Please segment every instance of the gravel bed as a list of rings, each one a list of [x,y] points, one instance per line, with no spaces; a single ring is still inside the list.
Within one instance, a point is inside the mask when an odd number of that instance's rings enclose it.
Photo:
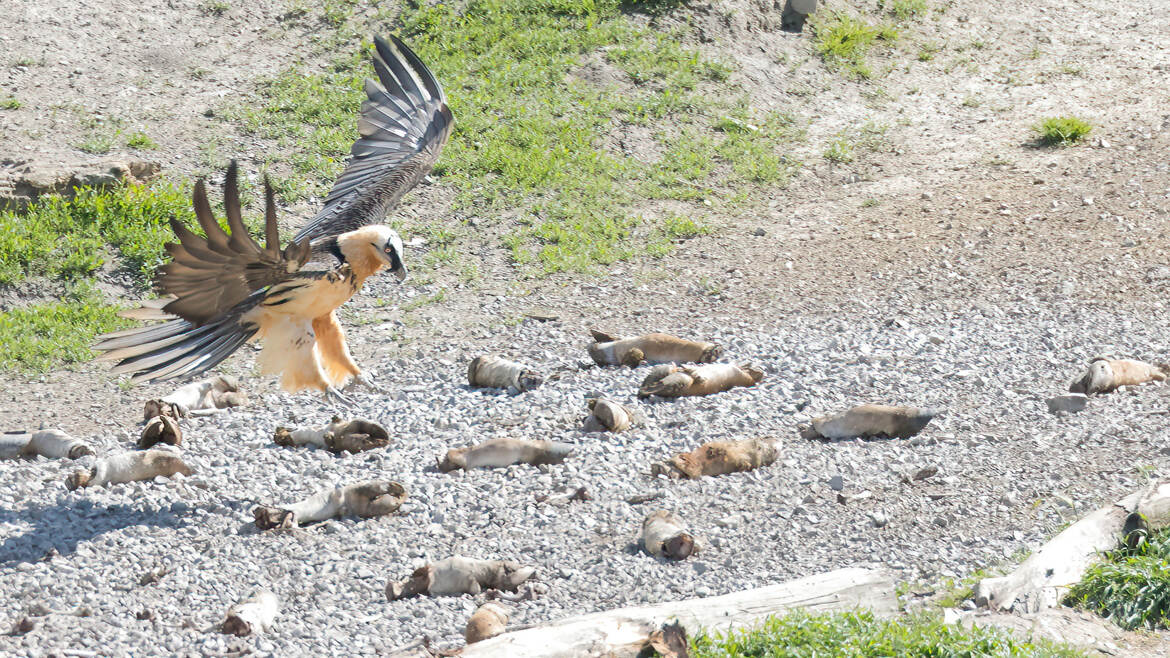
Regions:
[[[0,636],[0,654],[37,656],[66,647],[112,655],[209,655],[246,648],[263,655],[376,655],[427,636],[454,644],[478,601],[470,596],[385,601],[384,586],[426,562],[454,555],[515,560],[536,566],[541,596],[515,605],[511,624],[527,624],[625,605],[727,593],[846,566],[886,567],[901,581],[937,581],[1019,558],[1064,524],[1146,480],[1152,468],[1166,469],[1170,421],[1167,387],[1145,387],[1092,399],[1086,411],[1069,416],[1048,414],[1044,399],[1061,392],[1089,357],[1102,353],[1158,361],[1167,351],[1164,310],[1153,309],[1139,319],[1094,306],[1033,305],[1022,301],[949,313],[930,309],[892,316],[876,310],[845,319],[776,317],[762,324],[715,317],[695,325],[655,326],[723,344],[728,361],[752,361],[767,372],[762,384],[706,398],[639,402],[634,394],[648,367],[597,369],[587,361],[583,328],[528,320],[475,345],[455,343],[373,366],[388,395],[354,393],[359,407],[349,414],[381,421],[391,432],[391,446],[365,454],[336,456],[322,450],[282,448],[270,441],[276,425],[326,423],[333,412],[315,396],[264,395],[249,408],[184,422],[184,457],[197,471],[192,476],[66,492],[63,478],[94,459],[0,461],[0,594],[6,624],[33,612],[37,628],[22,636]],[[374,520],[340,519],[292,531],[258,533],[250,521],[254,505],[291,502],[328,486],[375,478],[397,479],[410,493],[399,515]],[[797,439],[798,423],[865,402],[938,406],[946,411],[913,439],[828,442]],[[755,472],[684,482],[650,478],[648,464],[705,441],[773,435],[783,440],[779,462]],[[561,465],[441,474],[434,465],[446,449],[497,437],[553,439],[577,444],[577,452]],[[635,550],[642,517],[658,507],[675,511],[704,542],[703,551],[681,563],[662,562]],[[549,378],[542,388],[521,395],[468,389],[464,374],[470,358],[493,350],[533,365]],[[256,586],[271,589],[282,602],[275,631],[241,640],[216,632],[226,609]],[[637,407],[647,416],[645,424],[621,435],[581,433],[586,398],[599,393]],[[138,429],[128,417],[122,434],[86,436],[101,455],[133,448]],[[562,505],[539,504],[536,497],[581,485],[594,499]],[[840,475],[845,494],[870,491],[873,497],[841,505],[829,481]],[[938,475],[907,485],[901,474],[936,465]],[[630,505],[628,497],[655,492],[660,499]],[[158,582],[139,584],[144,574],[162,568]]]

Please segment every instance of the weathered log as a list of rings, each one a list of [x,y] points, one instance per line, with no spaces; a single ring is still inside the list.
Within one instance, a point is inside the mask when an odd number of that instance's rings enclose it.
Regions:
[[[182,460],[181,456],[175,451],[161,449],[128,452],[108,457],[99,461],[90,469],[77,470],[66,478],[66,487],[70,490],[80,488],[153,479],[159,476],[169,477],[179,473],[189,476],[193,471]]]
[[[508,609],[499,603],[487,602],[480,606],[472,615],[467,624],[464,635],[466,643],[470,645],[502,634],[506,628],[509,616]]]
[[[149,420],[144,427],[137,445],[138,449],[146,449],[160,443],[178,446],[182,441],[182,433],[177,421],[170,416],[160,415]]]
[[[855,407],[840,414],[815,418],[811,422],[811,427],[802,428],[801,435],[805,438],[847,439],[862,437],[886,437],[907,438],[920,432],[938,413],[937,409],[913,407],[877,405],[868,404]]]
[[[685,523],[675,515],[665,510],[658,510],[648,515],[644,520],[642,527],[642,545],[650,555],[677,560],[682,560],[688,557],[697,550],[694,537],[688,532]]]
[[[641,336],[623,338],[594,329],[590,329],[591,334],[595,342],[588,347],[588,352],[598,366],[615,365],[623,365],[635,367],[644,363],[655,364],[678,363],[710,363],[715,361],[724,353],[721,347],[712,343],[692,341],[661,333],[652,333]]]
[[[387,430],[379,424],[364,419],[346,420],[334,416],[329,424],[316,428],[302,428],[290,429],[279,426],[275,431],[273,439],[277,445],[289,447],[311,445],[338,453],[345,451],[355,453],[385,447],[390,442]]]
[[[408,495],[402,484],[392,481],[376,480],[338,487],[322,491],[302,501],[281,507],[258,506],[253,511],[255,523],[261,530],[295,527],[299,525],[350,515],[366,518],[386,515],[397,511]]]
[[[466,647],[461,655],[465,658],[526,658],[530,657],[563,658],[590,656],[633,657],[650,643],[650,635],[675,619],[691,634],[703,630],[723,632],[755,625],[768,616],[800,608],[816,612],[867,608],[880,616],[893,616],[899,611],[893,580],[883,572],[850,567],[781,584],[719,596],[631,607],[568,618],[527,629],[507,633]]]
[[[711,363],[703,365],[682,367],[667,365],[655,366],[643,381],[638,393],[638,398],[646,398],[653,395],[663,397],[704,396],[726,391],[736,387],[751,387],[763,379],[764,373],[748,364]]]
[[[767,438],[757,438],[745,440],[705,443],[690,453],[681,453],[664,462],[652,464],[651,475],[665,475],[672,478],[685,478],[696,479],[703,476],[721,475],[745,471],[772,464],[778,457],[778,450],[775,439]]]
[[[95,454],[88,445],[58,429],[43,429],[35,432],[13,432],[0,435],[0,459],[12,459],[22,457],[42,456],[57,459],[65,458],[74,459]]]
[[[442,472],[449,472],[459,469],[469,470],[475,468],[496,468],[523,463],[535,465],[546,464],[559,464],[573,452],[574,447],[569,444],[540,440],[510,439],[494,439],[476,445],[458,449],[452,449],[438,462],[438,469]]]
[[[279,611],[279,603],[277,598],[273,593],[263,590],[257,590],[230,608],[221,626],[221,632],[242,637],[257,633],[269,632],[272,628],[275,618]]]
[[[468,367],[468,380],[470,385],[474,387],[505,388],[513,387],[522,392],[538,388],[543,382],[543,376],[521,364],[496,356],[488,355],[475,358]]]
[[[1058,605],[1068,590],[1079,582],[1088,568],[1101,560],[1104,553],[1117,549],[1132,531],[1161,529],[1170,525],[1170,481],[1138,490],[1115,503],[1095,510],[1061,532],[1026,559],[1014,572],[1006,576],[982,579],[974,589],[976,604],[995,610],[1013,610],[1017,612],[1033,612]]]
[[[476,595],[486,589],[512,591],[535,574],[535,568],[523,566],[514,562],[495,560],[483,560],[458,556],[448,558],[416,569],[407,580],[388,582],[385,592],[388,600],[395,600],[423,594],[439,596],[467,594]]]
[[[632,426],[635,416],[635,412],[629,408],[605,398],[597,398],[586,401],[591,414],[586,419],[583,430],[587,432],[598,432],[603,431],[620,432],[628,429]]]
[[[1069,387],[1069,392],[1089,395],[1111,392],[1122,386],[1131,386],[1166,380],[1168,367],[1163,365],[1156,365],[1132,359],[1113,359],[1097,358],[1092,360],[1086,372],[1072,382]]]
[[[247,395],[239,389],[238,379],[230,376],[219,376],[210,379],[189,383],[160,399],[148,400],[144,405],[144,422],[158,416],[168,416],[175,419],[189,415],[202,415],[223,409],[247,404]]]

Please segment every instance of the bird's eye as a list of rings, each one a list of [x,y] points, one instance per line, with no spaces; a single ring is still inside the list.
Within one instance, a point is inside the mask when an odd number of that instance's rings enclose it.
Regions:
[[[392,248],[388,246],[384,250],[384,252],[388,254],[392,252]]]

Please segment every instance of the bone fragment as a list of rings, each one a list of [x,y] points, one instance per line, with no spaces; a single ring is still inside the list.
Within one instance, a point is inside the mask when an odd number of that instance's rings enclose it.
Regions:
[[[1168,366],[1156,365],[1132,359],[1109,359],[1099,358],[1093,360],[1084,374],[1070,384],[1069,389],[1070,393],[1081,393],[1088,395],[1111,392],[1122,386],[1133,386],[1153,382],[1162,382],[1167,378]]]
[[[907,438],[918,433],[939,413],[937,409],[914,407],[877,405],[868,404],[855,407],[837,415],[819,417],[812,420],[811,427],[802,428],[802,437],[809,438],[846,439],[862,437],[888,437]]]
[[[665,510],[658,510],[648,515],[645,519],[642,526],[642,542],[645,549],[650,555],[677,560],[685,559],[693,553],[696,549],[694,537],[687,532],[686,525],[675,515]]]
[[[292,430],[282,427],[277,427],[273,439],[276,444],[282,446],[300,446],[311,445],[338,453],[344,451],[355,453],[386,446],[389,442],[389,435],[385,428],[378,424],[364,419],[343,420],[335,415],[330,424],[317,428],[297,428]]]
[[[487,602],[480,606],[473,614],[467,624],[465,632],[465,640],[467,644],[472,644],[498,635],[504,632],[509,616],[508,609],[499,603]]]
[[[273,593],[263,590],[257,590],[230,608],[221,626],[221,632],[242,637],[257,633],[271,632],[275,618],[279,611],[279,603],[277,598]]]
[[[160,443],[178,446],[182,441],[182,433],[177,421],[169,416],[161,415],[148,420],[140,436],[137,447],[141,449],[146,449]]]
[[[396,600],[418,595],[440,596],[466,594],[476,595],[487,589],[513,591],[535,574],[535,568],[523,566],[514,562],[495,560],[483,560],[458,556],[454,556],[416,569],[407,580],[396,582],[392,581],[387,584],[386,593],[388,600]]]
[[[655,364],[676,363],[710,363],[715,361],[724,353],[721,347],[712,343],[692,341],[661,333],[652,333],[641,336],[624,338],[602,332],[596,329],[590,329],[594,342],[588,348],[588,352],[598,366],[621,365],[635,367],[643,363]]]
[[[605,398],[588,399],[587,403],[591,415],[586,419],[583,430],[587,432],[598,432],[603,431],[620,432],[628,429],[632,426],[634,419],[634,411],[629,408]]]
[[[75,459],[88,455],[93,455],[94,451],[86,444],[58,429],[44,429],[34,432],[15,432],[0,434],[0,459],[11,459],[23,457],[43,456],[48,458],[59,459],[64,458]]]
[[[543,376],[521,364],[496,356],[488,355],[475,358],[469,366],[468,371],[469,384],[474,387],[505,388],[513,387],[522,392],[538,388],[543,382]]]
[[[664,462],[653,464],[651,468],[652,475],[665,475],[672,478],[685,478],[696,479],[700,477],[726,474],[745,471],[772,464],[778,457],[778,450],[775,439],[765,438],[757,438],[745,440],[705,443],[690,453],[681,453]]]
[[[79,488],[146,480],[161,476],[169,477],[177,474],[190,475],[193,471],[184,463],[178,452],[168,449],[152,449],[144,451],[124,452],[98,461],[91,469],[77,470],[66,478],[66,486],[70,491]]]
[[[366,518],[386,515],[397,511],[408,495],[405,488],[395,481],[375,480],[324,490],[304,500],[281,507],[258,506],[253,511],[255,523],[260,529],[287,528],[318,521],[351,515]]]
[[[540,440],[510,439],[504,438],[491,440],[465,448],[450,450],[437,466],[441,472],[448,472],[458,469],[469,470],[475,468],[496,468],[522,463],[534,465],[547,464],[559,464],[575,449],[569,444]]]
[[[655,395],[663,397],[704,396],[729,390],[733,388],[753,386],[763,379],[763,372],[747,364],[740,365],[721,363],[713,363],[696,366],[680,366],[663,365],[655,366],[644,380],[638,394],[638,398],[645,398]]]
[[[206,412],[248,404],[246,394],[239,390],[238,379],[228,376],[221,376],[187,384],[164,397],[147,401],[144,406],[144,422],[156,416],[165,415],[176,419],[193,413]]]

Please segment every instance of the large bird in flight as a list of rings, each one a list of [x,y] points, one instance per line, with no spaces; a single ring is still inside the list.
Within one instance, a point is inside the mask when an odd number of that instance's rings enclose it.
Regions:
[[[405,280],[401,239],[395,231],[381,223],[403,196],[431,171],[454,125],[441,85],[418,57],[402,42],[391,35],[391,43],[376,37],[373,64],[382,86],[368,79],[358,125],[359,135],[345,169],[335,183],[321,211],[298,232],[289,245],[281,249],[272,189],[266,180],[265,244],[263,248],[249,235],[242,219],[235,162],[229,167],[224,184],[224,204],[229,233],[223,230],[213,215],[202,179],[195,184],[192,206],[206,239],[172,218],[171,225],[180,242],[166,245],[172,260],[160,268],[156,285],[164,296],[128,313],[128,317],[166,321],[104,335],[93,348],[104,353],[99,359],[118,361],[112,372],[133,372],[132,382],[195,376],[217,365],[250,339],[263,339],[258,363],[263,374],[281,374],[281,388],[290,392],[316,388],[329,398],[346,401],[337,389],[351,379],[375,387],[353,361],[334,310],[351,298],[368,277],[384,269]],[[310,266],[324,259],[329,265]]]

